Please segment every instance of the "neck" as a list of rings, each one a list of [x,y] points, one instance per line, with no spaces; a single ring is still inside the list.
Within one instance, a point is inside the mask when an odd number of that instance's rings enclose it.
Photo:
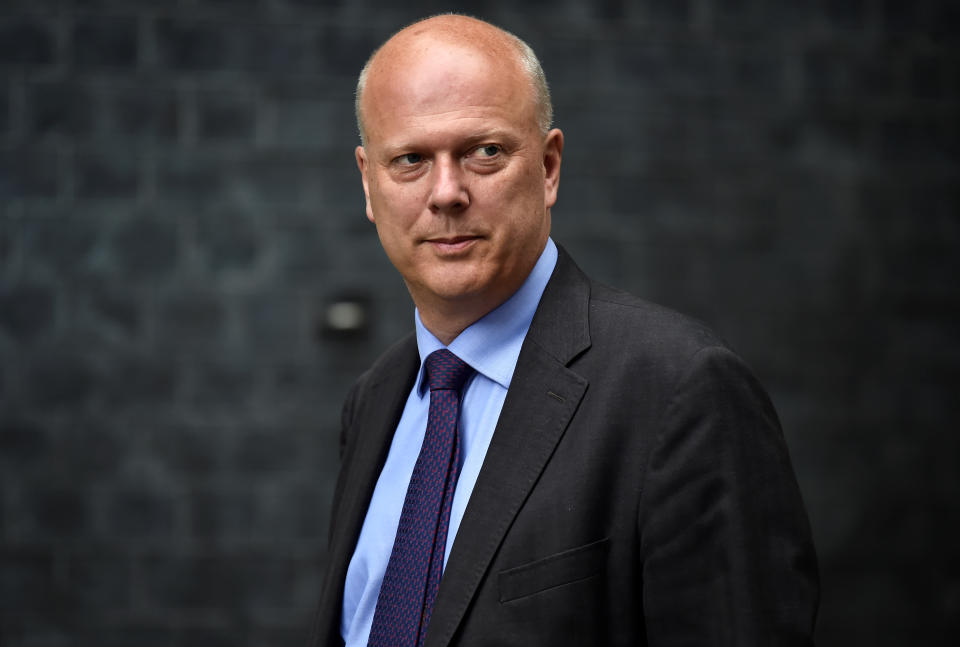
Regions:
[[[485,304],[443,303],[424,304],[415,299],[421,321],[426,329],[445,345],[449,345],[461,332],[497,307],[504,299],[496,303]]]

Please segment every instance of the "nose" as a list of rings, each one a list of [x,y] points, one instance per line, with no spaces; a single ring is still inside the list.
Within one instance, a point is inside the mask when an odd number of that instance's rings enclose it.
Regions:
[[[456,213],[464,210],[469,204],[470,200],[465,181],[464,172],[456,160],[446,156],[439,156],[435,159],[433,171],[433,182],[429,199],[430,210],[435,213]]]

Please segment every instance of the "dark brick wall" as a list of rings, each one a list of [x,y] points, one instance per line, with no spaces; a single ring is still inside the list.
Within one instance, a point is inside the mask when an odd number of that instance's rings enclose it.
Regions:
[[[819,546],[824,584],[819,644],[941,645],[960,628],[960,470],[960,324],[960,162],[960,51],[957,4],[949,1],[578,0],[396,3],[385,0],[9,0],[0,5],[0,643],[6,646],[115,645],[296,645],[304,641],[325,560],[326,519],[334,474],[339,401],[350,382],[386,345],[411,327],[410,302],[363,215],[361,187],[353,163],[352,85],[369,50],[401,24],[436,10],[458,8],[486,17],[526,37],[542,56],[568,143],[554,236],[596,277],[701,317],[719,329],[755,366],[781,413]],[[345,298],[367,306],[369,323],[351,335],[325,323],[329,305]]]

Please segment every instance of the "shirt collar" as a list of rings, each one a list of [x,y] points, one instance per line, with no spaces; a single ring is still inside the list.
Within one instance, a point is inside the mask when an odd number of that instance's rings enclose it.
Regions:
[[[426,387],[423,378],[423,362],[430,353],[441,348],[447,348],[479,373],[505,388],[509,388],[521,347],[542,295],[556,264],[558,253],[555,243],[549,238],[537,262],[524,283],[509,299],[461,332],[449,345],[445,346],[423,326],[418,310],[415,310],[416,337],[421,364],[417,379],[417,392],[422,398]]]

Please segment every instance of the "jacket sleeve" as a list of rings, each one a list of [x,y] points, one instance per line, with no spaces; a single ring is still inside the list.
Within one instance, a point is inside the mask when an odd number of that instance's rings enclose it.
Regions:
[[[692,358],[665,409],[643,485],[638,518],[642,557],[643,604],[648,642],[653,647],[735,645],[812,645],[819,591],[816,560],[809,525],[776,414],[764,390],[739,358],[725,347],[713,346],[700,349]]]

